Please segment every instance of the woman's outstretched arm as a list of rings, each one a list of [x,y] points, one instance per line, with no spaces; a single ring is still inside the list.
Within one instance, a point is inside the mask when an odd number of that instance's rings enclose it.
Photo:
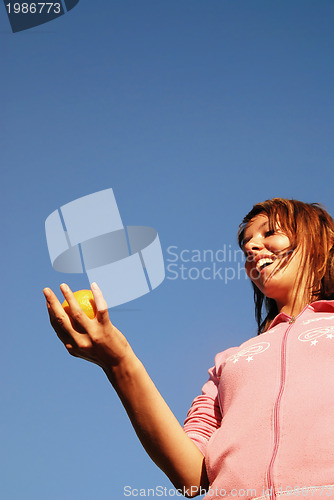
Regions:
[[[70,354],[85,359],[98,365],[103,369],[118,395],[144,448],[152,459],[169,478],[176,488],[180,489],[187,496],[194,496],[200,492],[200,488],[208,487],[203,455],[187,435],[160,394],[123,334],[110,322],[107,305],[100,290],[96,284],[91,284],[97,308],[97,313],[95,319],[89,319],[81,309],[73,294],[67,285],[63,284],[61,290],[69,305],[70,315],[66,313],[54,293],[48,288],[44,289],[51,324]]]

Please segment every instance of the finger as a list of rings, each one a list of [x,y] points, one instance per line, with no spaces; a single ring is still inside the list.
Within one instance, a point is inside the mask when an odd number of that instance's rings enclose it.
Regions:
[[[57,298],[51,289],[45,288],[43,291],[45,297],[47,301],[47,306],[50,322],[56,333],[59,339],[60,339],[67,349],[70,348],[74,348],[77,344],[69,332],[73,330],[71,322],[69,316],[65,312]]]
[[[47,300],[47,305],[51,324],[60,339],[64,344],[68,343],[74,346],[76,346],[81,338],[83,333],[86,333],[85,329],[79,324],[80,332],[79,332],[77,327],[73,323],[73,319],[67,314],[57,298],[53,291],[46,287],[43,292]],[[84,314],[81,308],[80,311]]]
[[[97,318],[100,322],[104,323],[109,322],[108,306],[107,303],[104,298],[102,292],[95,281],[91,284],[91,288],[94,298],[97,309]]]
[[[49,313],[51,323],[56,325],[57,324],[61,327],[67,329],[71,329],[71,323],[68,316],[65,312],[63,308],[58,299],[51,289],[45,288],[43,292],[47,302],[48,313]]]
[[[64,283],[59,286],[66,300],[67,300],[69,307],[70,316],[86,331],[89,327],[89,322],[91,321],[86,315],[81,308],[73,293],[67,284]]]

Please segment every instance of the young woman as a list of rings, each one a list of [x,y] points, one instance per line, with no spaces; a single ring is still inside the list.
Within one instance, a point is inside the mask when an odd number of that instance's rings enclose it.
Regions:
[[[120,397],[138,436],[149,455],[184,495],[190,497],[207,491],[206,499],[227,497],[244,498],[274,498],[279,495],[300,494],[314,498],[334,494],[334,305],[333,262],[334,222],[327,212],[318,204],[307,204],[293,200],[273,199],[254,206],[240,226],[239,243],[246,256],[246,271],[253,283],[257,318],[260,335],[241,345],[217,354],[208,382],[203,386],[201,395],[195,398],[182,428],[164,401],[125,338],[109,320],[107,306],[97,285],[91,284],[98,311],[95,319],[91,320],[83,313],[67,285],[61,285],[62,292],[69,304],[72,322],[50,289],[44,289],[52,326],[71,355],[86,359],[101,366]],[[266,308],[266,316],[262,320],[262,305]]]

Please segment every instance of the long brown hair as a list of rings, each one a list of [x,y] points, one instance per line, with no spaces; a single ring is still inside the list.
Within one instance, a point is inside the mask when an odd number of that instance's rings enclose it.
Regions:
[[[244,218],[239,227],[238,236],[239,247],[243,250],[244,233],[249,222],[257,215],[264,214],[268,216],[269,222],[269,230],[274,232],[277,227],[288,235],[290,246],[285,252],[285,258],[281,259],[279,270],[287,265],[294,250],[298,247],[302,250],[302,265],[298,279],[298,287],[304,280],[304,293],[303,300],[305,304],[322,299],[334,299],[334,221],[323,206],[317,203],[306,203],[292,199],[274,198],[254,205],[252,209]],[[254,291],[255,315],[258,326],[258,334],[267,330],[274,317],[279,313],[275,300],[267,297],[252,283]],[[264,318],[262,313],[263,305],[265,306],[266,314]]]

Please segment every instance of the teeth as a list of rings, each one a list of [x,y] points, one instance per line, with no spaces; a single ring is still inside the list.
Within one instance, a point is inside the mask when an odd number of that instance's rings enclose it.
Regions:
[[[257,270],[260,271],[264,265],[273,263],[274,261],[273,259],[269,258],[262,258],[257,262],[256,267]]]

